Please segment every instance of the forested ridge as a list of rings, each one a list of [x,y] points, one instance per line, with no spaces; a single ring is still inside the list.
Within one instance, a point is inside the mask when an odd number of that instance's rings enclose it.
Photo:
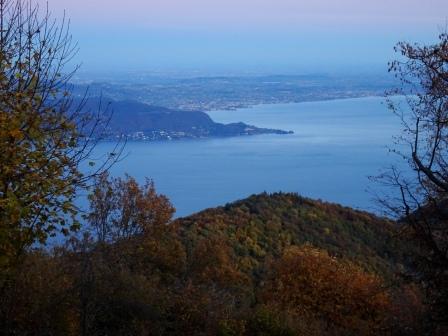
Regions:
[[[332,255],[345,258],[357,263],[368,271],[392,275],[397,266],[405,264],[404,246],[398,238],[399,234],[397,226],[394,222],[369,213],[330,203],[308,199],[293,193],[280,193],[270,194],[264,193],[221,207],[206,210],[192,216],[180,219],[173,224],[179,226],[179,232],[183,240],[192,242],[202,238],[222,240],[227,242],[236,256],[254,265],[268,256],[277,257],[290,245],[301,245],[307,243],[326,250]]]
[[[167,220],[172,210],[167,199],[152,193],[150,212],[155,220],[140,231],[101,241],[92,236],[75,239],[51,252],[36,250],[28,254],[23,265],[24,276],[19,279],[10,299],[14,301],[9,321],[18,334],[157,335],[300,335],[416,334],[421,326],[419,322],[424,308],[418,286],[397,280],[398,274],[405,266],[405,245],[398,237],[394,223],[365,212],[284,193],[269,194],[263,193],[222,207],[209,209],[197,214],[171,222]],[[122,185],[138,203],[139,196],[133,183]],[[149,209],[137,208],[132,211],[135,216]]]

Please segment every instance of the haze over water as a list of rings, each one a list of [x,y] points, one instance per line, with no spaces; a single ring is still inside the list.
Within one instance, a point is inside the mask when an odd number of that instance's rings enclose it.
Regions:
[[[98,72],[115,73],[128,70],[145,71],[198,71],[202,74],[219,72],[223,74],[236,72],[243,73],[321,73],[325,72],[354,73],[370,71],[386,71],[388,61],[394,57],[393,46],[400,40],[427,42],[435,41],[440,28],[445,26],[447,21],[448,2],[444,0],[396,0],[392,1],[324,0],[303,1],[297,0],[215,0],[211,1],[199,0],[50,0],[49,4],[55,15],[61,17],[64,9],[70,19],[74,39],[79,43],[80,51],[75,61],[84,64],[80,72]],[[45,6],[46,0],[36,0]]]
[[[377,174],[379,170],[388,166],[396,158],[389,154],[386,147],[392,143],[392,136],[399,132],[399,121],[383,104],[384,98],[375,97],[294,104],[264,105],[233,111],[215,111],[210,114],[215,121],[226,122],[242,121],[256,126],[278,128],[295,131],[294,135],[272,135],[163,142],[129,142],[125,151],[128,156],[112,168],[112,174],[122,176],[125,172],[141,181],[146,177],[153,178],[158,191],[167,195],[177,209],[177,216],[184,216],[206,208],[225,204],[255,193],[280,191],[297,192],[302,195],[367,210],[376,210],[367,188],[378,188],[368,180],[368,176]],[[110,149],[111,143],[99,145],[98,152],[104,152]]]

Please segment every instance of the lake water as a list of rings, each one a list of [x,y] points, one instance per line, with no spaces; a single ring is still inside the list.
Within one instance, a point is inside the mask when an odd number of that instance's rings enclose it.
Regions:
[[[399,121],[383,104],[384,98],[370,97],[364,98],[290,104],[262,105],[234,111],[216,111],[209,113],[215,121],[227,123],[241,121],[261,127],[276,128],[295,131],[294,135],[270,135],[151,143],[135,142],[128,143],[126,149],[127,157],[112,168],[113,176],[128,173],[142,182],[146,176],[154,180],[158,191],[168,196],[177,210],[176,216],[184,216],[206,208],[220,205],[243,198],[255,193],[280,191],[297,192],[302,195],[325,200],[367,210],[374,210],[372,195],[365,190],[376,186],[369,181],[368,176],[377,174],[381,168],[387,167],[394,158],[385,148],[392,143],[392,136],[400,131]],[[103,143],[96,149],[101,152],[110,151],[111,144]]]

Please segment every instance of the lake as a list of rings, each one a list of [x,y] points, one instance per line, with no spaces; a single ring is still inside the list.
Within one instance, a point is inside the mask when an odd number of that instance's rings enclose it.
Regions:
[[[368,176],[377,174],[381,168],[388,166],[395,157],[387,152],[387,146],[392,144],[392,136],[398,134],[400,129],[399,120],[383,105],[384,97],[365,98],[286,104],[264,105],[232,111],[215,111],[208,114],[216,121],[226,123],[241,121],[261,127],[276,128],[295,131],[293,135],[269,135],[166,142],[133,142],[126,144],[126,158],[114,166],[111,171],[113,175],[130,174],[142,182],[146,176],[153,179],[159,192],[168,196],[177,210],[176,216],[184,216],[209,207],[213,207],[243,198],[255,193],[280,191],[295,192],[308,197],[316,198],[370,211],[376,210],[371,195],[366,189],[378,187],[369,181]],[[112,144],[104,143],[98,146],[97,150],[103,153],[111,149]]]

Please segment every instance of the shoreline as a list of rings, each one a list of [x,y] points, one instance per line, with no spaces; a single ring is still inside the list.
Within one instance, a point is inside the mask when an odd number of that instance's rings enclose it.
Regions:
[[[354,100],[365,99],[386,99],[386,95],[367,95],[365,96],[341,97],[325,99],[307,100],[294,102],[290,102],[268,103],[261,103],[233,109],[227,109],[205,110],[204,112],[210,115],[210,113],[220,113],[251,109],[262,106],[268,106],[291,105],[301,104],[314,103],[320,103],[340,101]],[[392,97],[400,97],[400,95],[396,95]]]

